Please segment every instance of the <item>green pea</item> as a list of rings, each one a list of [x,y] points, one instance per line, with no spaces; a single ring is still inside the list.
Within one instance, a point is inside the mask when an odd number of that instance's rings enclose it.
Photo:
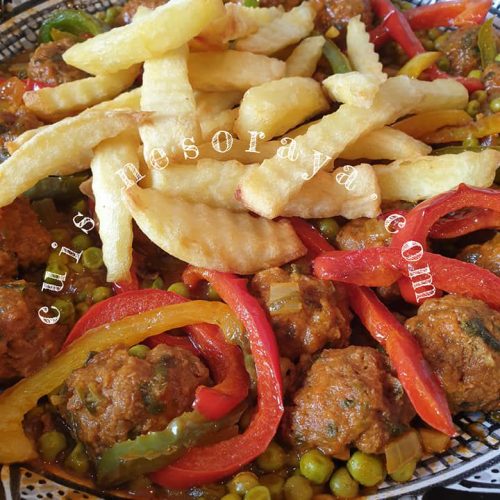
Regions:
[[[500,62],[500,54],[497,54],[494,60],[496,61],[494,62]]]
[[[82,443],[77,443],[76,445],[64,462],[64,465],[76,473],[82,475],[89,471],[90,465],[89,461]]]
[[[219,301],[222,299],[221,298],[217,291],[210,285],[208,285],[207,288],[206,295],[208,300],[213,301]]]
[[[259,485],[251,489],[245,494],[244,499],[245,500],[271,500],[271,496],[270,492],[267,487]]]
[[[341,467],[333,473],[329,483],[330,489],[335,496],[345,498],[352,498],[358,496],[359,486],[357,482],[352,478],[348,471],[345,467]]]
[[[150,350],[151,349],[147,346],[142,344],[137,344],[129,349],[128,352],[129,355],[132,356],[142,359],[146,358],[147,354]]]
[[[433,40],[425,38],[422,41],[422,43],[424,47],[427,51],[431,51],[434,50],[434,44]]]
[[[74,319],[75,311],[74,305],[70,300],[60,299],[59,298],[54,301],[52,305],[57,308],[60,314],[59,321],[64,324],[70,322]]]
[[[304,477],[308,479],[313,483],[319,485],[326,483],[330,477],[334,469],[334,464],[332,460],[316,448],[305,453],[300,460],[300,471]]]
[[[82,262],[85,268],[92,270],[96,270],[103,266],[103,260],[102,249],[95,247],[89,247],[83,251],[82,258]]]
[[[151,288],[163,290],[164,288],[164,282],[162,278],[160,277],[156,277],[158,278],[154,279],[151,285]]]
[[[479,101],[481,103],[485,102],[486,101],[488,96],[486,91],[482,90],[478,90],[474,92],[471,95],[472,98]]]
[[[73,264],[69,264],[70,269],[76,273],[79,274],[83,273],[84,269],[84,267],[82,264],[76,263],[71,263]]]
[[[433,28],[428,31],[428,35],[431,40],[435,40],[441,36],[443,32],[437,28]]]
[[[394,472],[389,475],[394,481],[399,482],[407,482],[411,480],[415,471],[417,463],[416,461],[411,461],[398,469]]]
[[[83,199],[81,199],[73,204],[71,207],[73,212],[76,213],[80,212],[81,213],[85,213],[87,210],[87,202]]]
[[[373,486],[383,481],[386,474],[385,467],[381,459],[377,456],[366,454],[360,451],[356,451],[351,457],[347,463],[347,468],[352,477],[361,484],[368,487]]]
[[[450,70],[451,66],[451,64],[449,58],[445,56],[443,56],[438,60],[436,64],[440,70],[446,72]]]
[[[65,229],[53,229],[49,231],[54,241],[61,243],[68,240],[70,236],[69,230]]]
[[[257,459],[257,464],[259,468],[266,472],[273,472],[281,469],[285,466],[287,458],[286,454],[282,447],[273,441],[269,445],[267,449]]]
[[[258,478],[254,473],[250,472],[239,472],[228,484],[228,489],[230,493],[235,493],[240,495],[244,495],[254,487],[259,486],[259,482]]]
[[[112,291],[109,287],[99,286],[101,287],[96,287],[92,292],[92,301],[95,303],[99,302],[108,298],[112,295]]]
[[[317,226],[322,235],[331,242],[334,241],[340,229],[338,223],[332,218],[324,218],[326,219],[321,219],[317,222]]]
[[[38,448],[41,455],[44,460],[50,462],[54,461],[59,453],[63,451],[66,447],[67,443],[65,435],[59,432],[55,431],[50,431],[42,434],[38,440]]]
[[[299,475],[290,477],[286,481],[283,489],[284,491],[284,495],[286,500],[311,500],[313,496],[314,492],[312,487],[307,479]]]
[[[91,247],[93,243],[91,237],[85,234],[79,234],[72,239],[72,246],[75,251],[82,251],[87,249]]]
[[[481,70],[477,69],[469,72],[468,77],[471,78],[481,79],[482,74]]]
[[[467,113],[473,117],[474,117],[479,113],[480,109],[481,106],[479,101],[475,100],[471,100],[468,104],[466,109]]]
[[[181,282],[176,282],[169,286],[168,290],[167,291],[175,293],[182,296],[186,298],[190,298],[190,291],[188,286]]]
[[[441,35],[436,39],[435,38],[434,45],[436,50],[441,51],[442,49],[443,44],[446,42],[450,35],[449,33],[445,33]]]
[[[500,112],[500,97],[498,97],[489,102],[490,109],[491,111],[495,113]]]
[[[260,0],[244,0],[243,5],[246,7],[259,7],[260,3]]]
[[[64,254],[59,254],[59,251],[55,251],[51,252],[48,258],[47,263],[48,264],[62,264],[60,265],[67,264],[69,261],[69,256],[63,253]]]
[[[230,493],[225,495],[220,499],[223,500],[241,500],[241,496],[235,493]]]
[[[479,146],[479,141],[476,137],[472,136],[468,136],[463,142],[462,145],[467,148],[470,147],[475,147]]]
[[[89,307],[89,305],[88,304],[84,302],[81,302],[77,304],[75,308],[77,312],[80,316],[84,314],[88,311]]]
[[[273,500],[280,499],[282,494],[283,488],[285,482],[284,478],[277,474],[267,474],[259,478],[260,482],[263,486],[266,486],[270,493]]]
[[[65,264],[58,262],[52,262],[48,264],[46,268],[46,272],[50,272],[55,274],[64,275],[69,272],[69,268]],[[53,280],[57,283],[59,281],[55,280]]]

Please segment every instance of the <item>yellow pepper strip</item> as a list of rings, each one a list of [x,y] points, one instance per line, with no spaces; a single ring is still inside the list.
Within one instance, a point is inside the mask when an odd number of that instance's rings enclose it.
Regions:
[[[425,70],[429,68],[439,60],[443,55],[439,52],[424,52],[419,54],[418,54],[412,58],[399,70],[398,74],[408,76],[412,78],[418,78]]]
[[[100,352],[116,344],[121,344],[129,347],[139,343],[151,336],[173,329],[193,324],[206,323],[218,325],[228,336],[242,327],[227,305],[220,302],[192,301],[185,303],[165,306],[94,328],[75,341],[37,373],[22,380],[0,395],[0,463],[21,462],[36,458],[37,454],[32,442],[24,433],[22,423],[24,415],[35,406],[40,398],[58,388],[73,371],[83,366],[90,352]]]
[[[426,143],[435,144],[455,142],[459,142],[471,137],[480,138],[500,133],[500,112],[485,117],[461,127],[447,127],[425,136],[421,139]]]
[[[392,125],[392,128],[399,130],[417,139],[419,139],[432,133],[441,128],[449,126],[461,126],[466,125],[472,122],[471,116],[464,110],[438,110],[421,113],[402,120]]]

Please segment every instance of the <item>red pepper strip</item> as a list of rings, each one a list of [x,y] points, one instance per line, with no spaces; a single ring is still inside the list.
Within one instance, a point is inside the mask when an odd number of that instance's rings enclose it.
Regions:
[[[249,384],[248,376],[244,367],[242,354],[239,348],[226,342],[218,328],[212,325],[199,324],[186,327],[189,334],[209,364],[211,369],[218,384],[213,387],[199,386],[196,391],[193,407],[209,419],[214,420],[222,417],[234,409],[247,396]],[[152,289],[139,290],[126,292],[103,301],[93,306],[74,326],[63,346],[64,348],[92,328],[165,305],[185,302],[189,300],[174,293]]]
[[[432,371],[423,356],[419,344],[415,338],[391,313],[379,300],[371,289],[353,286],[348,286],[348,292],[351,306],[369,332],[384,346],[398,377],[415,409],[422,420],[434,428],[450,436],[457,435],[451,416],[445,394],[437,377]]]
[[[433,225],[429,233],[430,237],[436,239],[446,239],[459,237],[482,229],[500,228],[500,212],[489,209],[474,208],[469,210],[459,212],[441,219]]]
[[[427,30],[433,28],[444,27],[461,26],[473,24],[481,24],[484,20],[492,4],[492,0],[459,0],[461,1],[440,2],[435,4],[417,7],[404,11],[403,14],[408,21],[410,26],[414,30]],[[374,43],[377,48],[389,41],[390,37],[389,31],[383,23],[373,29],[370,34],[372,43]]]
[[[353,285],[347,286],[351,306],[371,335],[384,346],[399,379],[419,416],[427,423],[436,429],[449,435],[456,435],[445,395],[438,380],[423,357],[417,341],[396,319],[390,311],[382,304],[373,291],[367,288]],[[305,222],[295,218],[292,223],[297,233],[311,254],[321,254],[325,248],[329,249],[331,255],[336,253],[334,249],[319,232]]]
[[[486,208],[500,213],[500,192],[492,189],[477,188],[469,187],[464,184],[460,184],[457,189],[446,192],[419,204],[406,215],[404,228],[395,233],[392,239],[391,246],[400,250],[405,242],[413,240],[421,244],[425,250],[427,246],[427,238],[432,227],[439,219],[450,213],[466,208]],[[416,303],[415,292],[408,279],[404,278],[399,281],[400,290],[403,297],[407,302]],[[428,265],[424,256],[420,262],[421,267]]]
[[[249,426],[244,433],[224,441],[206,446],[192,448],[186,454],[173,464],[151,475],[154,482],[170,488],[183,489],[196,485],[201,485],[220,480],[236,472],[242,467],[252,461],[266,449],[276,432],[283,413],[282,384],[279,363],[279,354],[274,334],[265,312],[255,298],[247,292],[245,280],[231,274],[189,267],[184,274],[184,280],[188,285],[193,285],[202,278],[208,281],[221,297],[232,309],[243,324],[248,334],[257,374],[258,409]]]
[[[481,300],[496,309],[500,309],[500,278],[493,273],[475,265],[428,252],[423,252],[422,258],[416,263],[409,262],[402,257],[398,249],[387,247],[379,247],[353,251],[337,251],[324,254],[316,258],[314,262],[314,272],[317,277],[363,286],[390,286],[402,275],[410,277],[411,266],[416,269],[422,269],[424,260],[429,267],[433,285],[437,288],[446,292],[458,294]],[[416,280],[422,280],[424,276],[419,276]]]
[[[440,71],[435,65],[425,72],[425,75],[432,80],[439,79],[444,79],[453,78],[467,88],[468,92],[471,93],[485,88],[484,83],[480,79],[467,77],[459,76],[454,77],[445,72]]]

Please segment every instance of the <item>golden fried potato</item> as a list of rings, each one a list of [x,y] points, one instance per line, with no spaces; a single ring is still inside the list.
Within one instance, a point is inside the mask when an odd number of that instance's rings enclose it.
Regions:
[[[469,99],[469,95],[467,89],[460,83],[454,79],[439,79],[431,82],[414,79],[411,80],[413,88],[422,93],[424,97],[421,101],[415,103],[412,113],[424,113],[422,112],[450,109],[465,109]]]
[[[286,61],[286,76],[293,76],[312,77],[316,69],[318,62],[322,55],[322,50],[326,40],[320,35],[306,38],[299,43],[292,52]]]

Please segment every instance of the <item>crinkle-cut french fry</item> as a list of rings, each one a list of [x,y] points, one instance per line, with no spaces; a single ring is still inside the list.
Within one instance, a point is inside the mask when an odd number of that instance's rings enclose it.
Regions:
[[[0,207],[10,204],[18,196],[33,186],[40,180],[50,175],[68,175],[88,167],[94,147],[105,139],[115,136],[127,129],[135,127],[138,121],[143,118],[141,114],[123,111],[86,111],[77,116],[64,119],[43,129],[17,150],[13,155],[0,165]]]
[[[298,42],[310,34],[314,27],[315,10],[310,2],[306,1],[276,19],[269,24],[261,28],[255,33],[245,38],[238,40],[235,46],[237,50],[246,51],[268,55],[273,54],[286,47]]]
[[[413,202],[430,198],[438,194],[454,188],[462,183],[477,187],[490,187],[494,180],[496,171],[500,164],[500,152],[492,149],[488,149],[478,153],[472,152],[423,157],[406,161],[397,161],[387,165],[374,166],[379,183],[383,200],[404,200]]]
[[[220,146],[221,153],[214,148],[212,142],[200,144],[199,149],[199,158],[206,158],[220,161],[231,160],[235,160],[245,164],[260,163],[266,159],[273,157],[282,144],[278,141],[258,142],[256,148],[256,152],[249,151],[249,142],[234,139],[229,149],[227,143],[221,140]],[[190,163],[193,161],[182,161]]]
[[[460,83],[453,78],[435,80],[431,82],[414,79],[411,80],[412,86],[424,96],[422,100],[416,102],[414,108],[410,111],[415,114],[430,111],[449,109],[465,109],[469,99],[469,95],[467,89]]]
[[[243,96],[243,93],[239,91],[225,92],[211,92],[195,91],[195,98],[198,117],[202,117],[217,114],[223,111],[233,108],[239,104]]]
[[[91,166],[93,176],[92,189],[95,200],[95,209],[99,222],[99,235],[102,242],[103,260],[107,270],[107,282],[125,282],[130,281],[130,270],[132,263],[132,242],[133,238],[132,223],[132,218],[120,194],[124,186],[116,172],[130,164],[139,170],[139,160],[138,156],[139,138],[136,130],[126,130],[114,138],[106,139],[95,148]]]
[[[363,136],[340,154],[340,158],[348,160],[362,159],[375,160],[386,160],[409,159],[430,154],[432,148],[426,144],[398,130],[388,127],[384,127],[378,130],[375,130]]]
[[[39,117],[47,121],[56,121],[64,117],[73,115],[92,106],[115,97],[126,89],[132,84],[139,73],[139,65],[130,68],[113,74],[101,75],[64,83],[55,87],[49,87],[24,93],[23,99],[27,107]]]
[[[312,116],[328,110],[329,104],[322,91],[320,84],[312,78],[302,77],[286,77],[275,81],[267,82],[259,86],[249,89],[245,94],[240,104],[238,118],[235,125],[235,130],[240,139],[250,138],[250,131],[262,132],[267,140],[283,134]]]
[[[188,60],[189,76],[191,83],[195,89],[206,91],[245,91],[252,87],[273,80],[277,80],[285,75],[286,64],[282,61],[262,55],[231,50],[220,52],[205,52],[191,53]]]
[[[127,110],[140,111],[140,95],[141,89],[138,88],[131,91],[121,94],[114,99],[97,104],[86,111],[98,111]],[[41,131],[50,125],[45,125],[35,129],[27,130],[13,141],[7,143],[7,149],[11,155],[25,143]]]
[[[92,74],[113,73],[129,67],[137,63],[162,56],[165,52],[179,48],[201,32],[212,20],[224,14],[223,4],[221,0],[171,0],[166,4],[158,7],[152,11],[143,13],[130,24],[110,30],[71,47],[64,53],[63,58],[66,63]]]
[[[322,51],[325,41],[324,37],[320,35],[306,38],[299,43],[292,52],[286,61],[286,76],[295,76],[312,77],[316,69],[318,62],[322,55]]]
[[[257,23],[258,27],[261,28],[268,25],[274,21],[278,18],[283,16],[285,12],[282,6],[262,7],[247,7],[240,4],[225,4],[228,5],[236,5],[238,8],[240,16],[250,19]]]
[[[306,183],[295,197],[290,200],[281,213],[282,216],[298,216],[304,218],[321,218],[337,216],[342,216],[348,219],[353,219],[361,217],[375,218],[380,212],[381,196],[376,176],[372,166],[368,164],[361,164],[356,166],[345,166],[336,170],[332,173],[320,172],[312,179]]]
[[[151,119],[141,125],[139,129],[144,148],[144,157],[149,164],[155,150],[159,150],[173,160],[182,157],[182,143],[185,138],[192,138],[196,143],[200,137],[200,130],[196,114],[196,107],[194,94],[188,78],[187,69],[187,62],[188,50],[186,45],[178,49],[171,51],[156,59],[147,60],[144,65],[143,83],[141,93],[141,110],[153,112]]]
[[[221,130],[232,132],[238,115],[238,109],[232,109],[223,111],[212,117],[207,117],[202,121],[200,121],[201,133],[201,137],[203,141],[211,140],[214,134]]]
[[[289,223],[285,221],[271,221],[244,213],[236,213],[223,209],[210,207],[204,204],[187,202],[179,198],[169,197],[153,189],[140,190],[136,185],[122,192],[134,220],[149,239],[169,254],[193,265],[211,268],[216,270],[246,275],[274,266],[280,266],[305,254],[306,250]]]
[[[380,87],[380,81],[376,76],[353,71],[353,72],[334,74],[325,79],[322,83],[332,100],[351,105],[362,107],[366,109],[370,107]]]
[[[343,151],[362,136],[385,125],[393,122],[408,113],[422,97],[422,93],[415,88],[408,77],[396,77],[387,80],[381,87],[371,108],[367,109],[344,105],[335,112],[322,118],[319,123],[310,127],[305,135],[297,137],[297,158],[280,155],[264,161],[260,167],[249,172],[242,181],[239,188],[239,195],[246,206],[252,211],[268,218],[273,218],[279,215],[288,202],[301,188],[306,181],[311,179],[317,172],[339,156]]]

